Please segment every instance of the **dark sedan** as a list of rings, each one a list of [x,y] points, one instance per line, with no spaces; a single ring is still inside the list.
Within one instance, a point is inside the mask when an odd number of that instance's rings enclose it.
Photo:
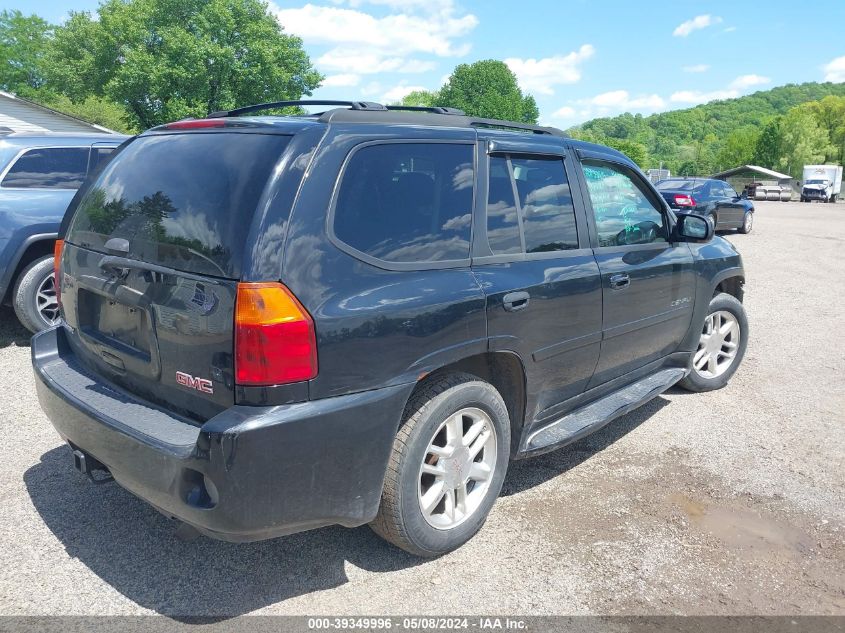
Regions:
[[[701,178],[670,178],[657,183],[657,189],[672,208],[692,212],[711,217],[717,231],[736,230],[741,233],[748,233],[752,230],[754,209],[752,201],[738,195],[734,189],[725,181]]]

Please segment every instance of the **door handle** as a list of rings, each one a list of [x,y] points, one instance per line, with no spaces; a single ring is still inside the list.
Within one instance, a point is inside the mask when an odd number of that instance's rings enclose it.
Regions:
[[[503,296],[503,306],[506,311],[514,312],[519,311],[527,307],[529,302],[530,296],[528,292],[520,291],[516,292],[512,292]]]
[[[610,275],[609,282],[611,289],[621,289],[626,287],[630,285],[630,276],[626,273],[621,273],[619,274]]]

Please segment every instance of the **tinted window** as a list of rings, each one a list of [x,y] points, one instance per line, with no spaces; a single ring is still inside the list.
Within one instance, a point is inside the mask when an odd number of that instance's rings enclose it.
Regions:
[[[92,173],[96,172],[98,168],[107,161],[116,148],[112,147],[92,147],[88,171]]]
[[[462,259],[469,257],[474,174],[473,163],[473,147],[468,145],[433,143],[391,143],[366,146],[354,152],[346,167],[335,206],[334,232],[339,239],[355,249],[378,259],[394,262],[432,262]]]
[[[605,163],[589,161],[584,163],[583,168],[595,217],[598,236],[600,246],[616,246],[667,241],[662,213],[648,197],[631,170],[624,167]]]
[[[84,180],[86,173],[89,149],[85,148],[42,148],[30,150],[20,156],[7,173],[2,182],[3,187],[16,188],[78,189]]]
[[[100,251],[111,237],[126,238],[130,244],[129,256],[182,270],[235,278],[239,274],[241,254],[254,211],[271,172],[289,140],[288,136],[245,133],[187,133],[141,137],[133,141],[108,163],[80,201],[69,228],[67,239],[73,243]]]
[[[490,159],[490,168],[487,207],[487,232],[489,245],[494,254],[522,253],[522,246],[513,186],[513,182],[511,178],[507,158],[500,156],[495,156]]]
[[[578,249],[577,231],[575,224],[575,213],[569,186],[562,161],[558,159],[515,158],[511,161],[518,193],[525,241],[525,249],[527,253]]]

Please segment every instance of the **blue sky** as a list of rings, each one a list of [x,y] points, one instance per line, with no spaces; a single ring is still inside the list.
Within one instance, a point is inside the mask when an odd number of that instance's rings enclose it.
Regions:
[[[566,127],[597,116],[612,115],[625,111],[648,113],[690,106],[713,99],[737,96],[783,84],[810,81],[845,81],[845,2],[841,0],[815,0],[810,11],[802,1],[722,1],[526,0],[519,2],[456,0],[277,0],[269,4],[287,30],[302,37],[309,55],[327,79],[314,96],[335,99],[349,98],[391,102],[415,88],[437,89],[457,64],[492,58],[504,60],[515,72],[523,89],[535,96],[541,111],[541,122]],[[50,21],[61,22],[70,10],[95,10],[96,0],[40,0],[35,10]],[[32,12],[31,0],[3,0],[3,7]]]

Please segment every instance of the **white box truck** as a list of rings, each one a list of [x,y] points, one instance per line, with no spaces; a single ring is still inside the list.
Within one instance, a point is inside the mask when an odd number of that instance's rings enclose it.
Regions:
[[[826,202],[835,202],[841,191],[843,167],[838,165],[805,165],[803,171],[803,183],[801,193],[801,202],[821,201]]]

